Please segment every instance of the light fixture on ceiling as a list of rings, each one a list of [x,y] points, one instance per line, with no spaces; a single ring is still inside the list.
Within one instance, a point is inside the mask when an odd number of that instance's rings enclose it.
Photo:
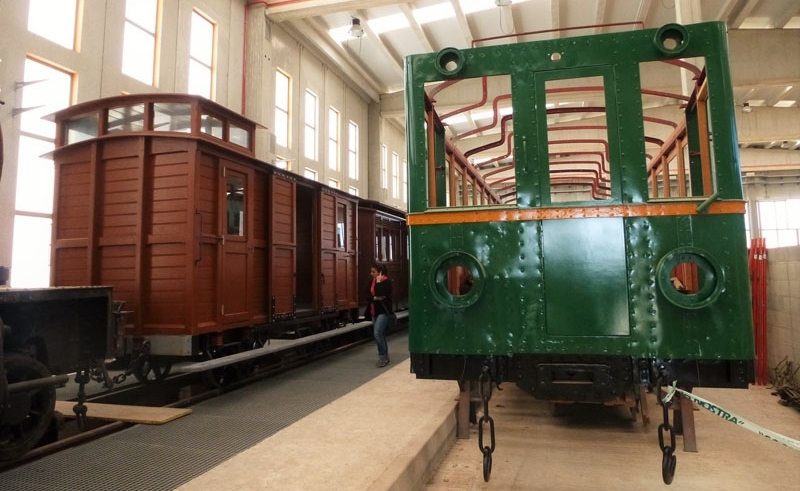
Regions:
[[[753,110],[754,109],[750,106],[749,102],[744,102],[743,104],[742,111],[743,113],[748,114],[752,112]]]
[[[348,32],[350,36],[356,38],[360,38],[364,36],[365,32],[361,25],[359,18],[352,17],[352,21],[351,26]]]
[[[780,144],[780,148],[784,149],[788,149],[791,148],[792,145],[787,141],[783,141],[781,145]]]
[[[511,0],[495,0],[495,2],[496,6],[501,7],[506,7],[511,5]]]

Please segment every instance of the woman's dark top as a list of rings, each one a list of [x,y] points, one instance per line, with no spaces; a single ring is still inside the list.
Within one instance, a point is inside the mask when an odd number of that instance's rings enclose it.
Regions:
[[[390,279],[386,278],[381,283],[374,282],[371,288],[372,297],[385,297],[381,300],[372,300],[372,316],[374,318],[383,313],[391,315],[393,310],[392,307],[393,303],[391,298],[392,290],[392,283]]]

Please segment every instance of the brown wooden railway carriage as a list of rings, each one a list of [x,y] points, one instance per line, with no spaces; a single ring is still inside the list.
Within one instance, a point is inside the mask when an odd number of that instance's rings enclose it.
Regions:
[[[369,290],[370,269],[373,264],[381,263],[386,265],[388,277],[392,279],[394,310],[404,310],[408,308],[408,232],[404,214],[395,209],[378,202],[369,200],[360,200],[358,214],[358,236],[366,241],[373,240],[372,244],[363,243],[359,245],[358,271],[361,287],[358,293],[362,312],[370,300]]]
[[[254,154],[256,124],[216,103],[192,95],[150,94],[113,97],[74,106],[57,113],[56,183],[52,257],[52,285],[113,285],[115,300],[126,301],[128,336],[133,339],[148,338],[152,355],[187,356],[215,352],[222,346],[253,341],[253,326],[262,326],[271,337],[302,322],[315,321],[326,328],[353,316],[358,309],[357,240],[358,198],[256,160]]]

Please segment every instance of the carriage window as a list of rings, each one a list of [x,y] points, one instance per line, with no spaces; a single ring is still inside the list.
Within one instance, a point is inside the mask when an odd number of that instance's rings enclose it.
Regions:
[[[227,206],[227,235],[244,236],[244,202],[244,178],[239,175],[227,175],[227,190],[226,194]]]
[[[97,113],[92,113],[75,117],[65,122],[65,126],[67,137],[66,143],[69,144],[78,142],[97,137],[98,133],[98,117]]]
[[[337,204],[337,214],[336,237],[336,243],[338,248],[345,248],[345,244],[346,230],[345,226],[346,222],[346,206],[343,204]]]
[[[154,119],[153,129],[156,131],[163,131],[182,132],[187,133],[191,131],[191,105],[186,103],[154,103],[153,107]]]
[[[230,123],[229,126],[229,141],[237,145],[245,148],[249,148],[250,140],[250,136],[247,130],[243,128]]]
[[[212,136],[218,138],[222,139],[223,135],[223,121],[216,117],[206,114],[202,114],[201,119],[201,132]]]
[[[595,76],[556,80],[545,81],[549,167],[550,203],[609,200],[611,196],[610,175],[610,157],[603,76]],[[579,124],[580,132],[574,127]]]
[[[108,110],[107,125],[107,133],[124,132],[139,132],[144,130],[144,104],[137,104],[135,105],[112,108]]]
[[[649,199],[701,197],[713,195],[714,189],[713,147],[710,143],[712,132],[710,110],[708,106],[708,91],[704,69],[704,58],[692,58],[672,63],[656,62],[642,63],[639,68],[642,85],[641,97],[644,116],[645,160]],[[682,92],[665,92],[657,88],[664,87],[683,87]],[[650,107],[663,106],[657,112]],[[669,103],[664,105],[665,98]]]

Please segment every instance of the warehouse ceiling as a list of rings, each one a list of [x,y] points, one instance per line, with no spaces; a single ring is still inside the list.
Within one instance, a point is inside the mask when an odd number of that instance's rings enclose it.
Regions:
[[[738,112],[740,147],[751,150],[784,150],[762,160],[785,166],[786,150],[800,169],[800,54],[800,0],[419,0],[404,2],[393,0],[272,0],[258,3],[265,5],[268,19],[297,37],[333,65],[368,98],[381,103],[381,115],[404,127],[403,97],[403,63],[406,55],[438,51],[446,47],[460,48],[658,27],[671,22],[690,23],[721,20],[728,24],[735,102]],[[659,103],[670,104],[669,98],[649,100],[649,111],[657,112]],[[465,127],[453,131],[464,132],[479,126],[470,113]],[[667,92],[678,93],[686,90],[677,86],[660,88]]]

